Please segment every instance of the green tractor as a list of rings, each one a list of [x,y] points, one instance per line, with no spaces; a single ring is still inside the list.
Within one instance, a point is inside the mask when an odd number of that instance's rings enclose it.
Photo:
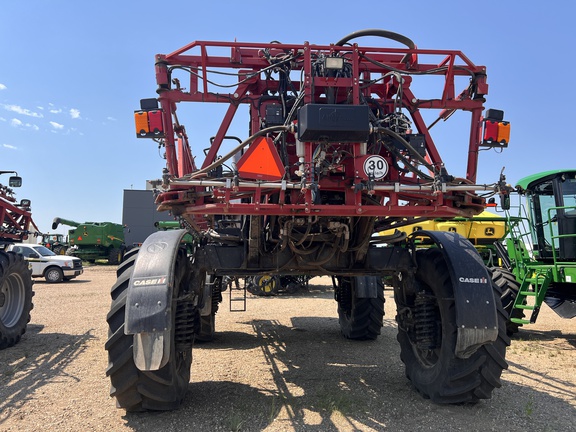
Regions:
[[[126,247],[124,241],[124,231],[122,225],[110,222],[87,222],[81,223],[57,217],[53,220],[52,229],[55,230],[61,224],[72,226],[68,234],[70,246],[66,252],[67,255],[78,257],[84,261],[93,262],[103,259],[107,260],[109,264],[116,265],[122,261]]]
[[[516,190],[520,196],[525,197],[527,208],[520,205],[517,216],[510,216],[509,204],[504,206],[507,212],[508,234],[504,241],[495,243],[502,266],[493,268],[493,279],[502,289],[502,298],[504,306],[510,317],[507,330],[509,334],[516,333],[521,325],[536,322],[542,303],[546,304],[560,316],[564,318],[574,318],[576,314],[576,169],[548,171],[529,176],[519,181]]]
[[[67,237],[62,234],[42,234],[41,237],[40,244],[46,247],[51,250],[58,255],[65,255],[69,245]]]

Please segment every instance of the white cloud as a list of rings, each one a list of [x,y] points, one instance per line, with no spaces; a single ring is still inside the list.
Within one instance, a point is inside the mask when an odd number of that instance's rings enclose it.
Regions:
[[[7,88],[4,84],[0,83],[0,91],[3,90],[5,90]]]
[[[14,118],[10,120],[10,122],[11,126],[19,128],[22,127],[29,128],[38,132],[39,128],[37,125],[30,123],[25,123],[18,119]]]
[[[50,109],[49,112],[53,114],[58,114],[62,112],[62,109],[58,109],[52,108],[54,109]]]
[[[9,144],[3,144],[3,147],[9,149],[13,150],[17,150],[17,147]]]
[[[82,118],[80,116],[80,111],[77,109],[73,108],[69,110],[70,116],[74,119]]]
[[[51,121],[49,122],[52,127],[57,130],[62,130],[64,127],[64,125]]]
[[[117,119],[113,117],[109,117],[111,116],[107,117],[107,120],[112,121],[117,121]]]
[[[5,110],[28,116],[38,118],[43,118],[43,115],[39,113],[34,112],[16,105],[6,104],[2,105]]]

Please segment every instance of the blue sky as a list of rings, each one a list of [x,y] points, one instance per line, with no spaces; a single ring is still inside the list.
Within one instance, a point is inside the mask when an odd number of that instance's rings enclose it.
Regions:
[[[574,167],[576,151],[571,125],[575,122],[576,87],[574,83],[576,32],[573,21],[576,9],[573,1],[486,1],[479,3],[460,1],[347,2],[339,0],[330,2],[293,1],[289,2],[237,1],[202,2],[178,1],[101,2],[25,0],[4,2],[0,7],[0,170],[16,170],[24,179],[16,197],[32,199],[34,219],[41,231],[49,231],[52,219],[57,216],[80,221],[121,221],[123,189],[145,189],[145,180],[160,177],[164,163],[154,141],[135,138],[132,112],[139,108],[139,99],[155,96],[154,54],[171,52],[194,40],[243,41],[329,44],[356,30],[376,27],[408,35],[421,48],[462,50],[474,63],[487,66],[489,89],[486,107],[502,109],[512,126],[510,147],[501,153],[491,150],[480,154],[478,183],[493,183],[504,165],[509,183],[538,171]],[[469,116],[454,117],[432,130],[437,143],[444,142],[441,152],[451,175],[464,176]],[[219,124],[220,118],[200,117],[181,118],[199,158]],[[247,130],[238,130],[236,134],[245,138]],[[7,183],[7,176],[2,176],[0,182]]]

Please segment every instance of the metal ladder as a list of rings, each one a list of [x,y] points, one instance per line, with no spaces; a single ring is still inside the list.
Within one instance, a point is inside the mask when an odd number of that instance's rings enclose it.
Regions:
[[[246,288],[246,283],[244,282],[240,288],[240,283],[239,278],[233,277],[228,281],[229,297],[229,310],[232,312],[244,312],[247,310],[246,305],[247,301]]]
[[[547,266],[536,269],[529,270],[521,284],[518,294],[513,305],[513,309],[519,309],[528,311],[532,311],[530,319],[510,318],[511,322],[519,324],[526,324],[535,323],[547,290],[550,283],[553,277],[553,266]]]

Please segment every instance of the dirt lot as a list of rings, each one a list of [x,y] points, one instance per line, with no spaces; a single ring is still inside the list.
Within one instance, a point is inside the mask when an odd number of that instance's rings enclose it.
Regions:
[[[78,280],[56,285],[35,282],[35,306],[27,333],[17,346],[0,352],[0,431],[177,431],[190,430],[213,431],[415,431],[419,430],[470,431],[560,431],[576,429],[576,321],[561,320],[545,306],[537,324],[521,332],[508,351],[509,368],[503,375],[503,387],[494,392],[492,399],[474,405],[440,406],[423,399],[413,390],[405,377],[396,340],[395,308],[391,291],[386,292],[386,315],[382,336],[375,342],[355,342],[340,337],[335,303],[328,279],[313,278],[309,291],[292,296],[249,299],[247,312],[229,312],[227,295],[217,317],[218,337],[214,342],[196,346],[188,394],[181,409],[175,412],[128,414],[115,408],[115,401],[109,397],[109,382],[105,374],[107,357],[104,346],[107,336],[106,316],[109,306],[109,290],[115,279],[115,268],[88,267]]]

